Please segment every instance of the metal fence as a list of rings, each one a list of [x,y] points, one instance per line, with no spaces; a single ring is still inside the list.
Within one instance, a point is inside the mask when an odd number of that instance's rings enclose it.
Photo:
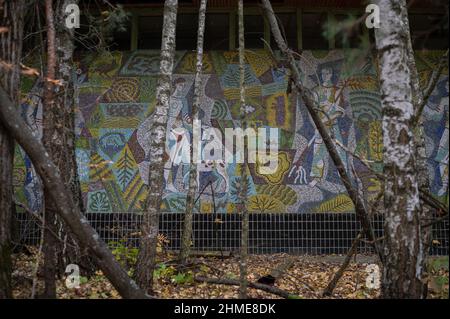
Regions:
[[[266,214],[262,213],[252,213],[249,217],[249,252],[253,254],[271,253],[310,254],[343,254],[347,252],[360,229],[360,225],[354,213]],[[193,225],[193,249],[199,251],[237,251],[240,245],[241,223],[240,214],[194,214]],[[117,242],[124,239],[129,245],[138,246],[139,229],[142,217],[140,213],[89,213],[86,217],[106,242]],[[183,214],[179,213],[161,213],[160,218],[160,233],[164,235],[167,240],[166,249],[176,250],[180,248]],[[40,231],[39,226],[32,216],[26,213],[16,213],[20,239],[29,244],[38,244],[40,239]],[[435,255],[448,255],[449,221],[445,220],[433,226],[433,242],[431,253]],[[376,215],[373,219],[373,228],[377,237],[383,235],[383,215]],[[371,244],[361,240],[358,248],[360,253],[372,253]]]

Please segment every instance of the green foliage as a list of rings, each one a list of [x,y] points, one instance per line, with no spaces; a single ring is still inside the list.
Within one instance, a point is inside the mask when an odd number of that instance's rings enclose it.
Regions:
[[[345,20],[338,21],[335,19],[330,19],[325,23],[323,33],[322,33],[325,38],[330,39],[334,37],[341,32],[342,36],[343,46],[345,47],[349,44],[349,39],[348,35],[358,22],[356,17],[352,14],[348,14]]]
[[[179,285],[190,284],[194,282],[194,277],[192,271],[184,272],[178,272],[174,266],[168,266],[163,263],[159,263],[154,271],[153,275],[155,279],[159,279],[168,280],[172,283]]]
[[[353,76],[356,70],[354,62],[360,60],[362,56],[366,56],[361,51],[369,52],[371,47],[368,35],[362,34],[358,36],[358,47],[350,49],[351,45],[350,41],[357,31],[359,34],[360,27],[365,28],[363,25],[365,20],[358,17],[352,14],[348,14],[345,19],[339,21],[334,18],[328,20],[324,25],[322,35],[328,40],[332,39],[339,40],[345,54],[345,59],[341,73],[341,78],[347,78]]]
[[[438,271],[441,269],[449,270],[449,257],[447,256],[444,257],[430,258],[430,260],[428,262],[428,266],[431,271]]]
[[[109,45],[111,45],[114,39],[114,32],[125,32],[127,29],[128,21],[131,15],[130,13],[125,11],[122,5],[119,4],[114,6],[110,5],[107,9],[97,14],[91,14],[92,10],[83,10],[86,14],[87,23],[82,27],[88,27],[87,31],[81,35],[81,33],[77,34],[77,40],[82,43],[88,48],[93,50],[102,51],[107,49]]]
[[[449,259],[447,255],[443,257],[431,257],[427,262],[427,268],[429,275],[429,287],[431,291],[433,297],[448,299],[449,283],[448,275],[449,263]]]
[[[207,274],[209,272],[210,268],[206,265],[203,265],[203,263],[200,267],[200,269],[199,269],[201,273]]]
[[[178,285],[189,284],[193,283],[194,282],[193,275],[191,271],[189,271],[185,273],[181,272],[172,277],[172,282]]]
[[[170,278],[176,273],[176,269],[172,266],[169,266],[169,267],[165,264],[164,263],[159,263],[154,271],[153,276],[155,279],[159,279]]]
[[[84,284],[88,282],[88,278],[84,276],[80,276],[80,284]]]
[[[115,257],[124,268],[131,272],[133,267],[137,262],[138,250],[137,248],[128,246],[126,239],[121,239],[119,242],[111,241],[108,244],[112,252]]]
[[[438,296],[440,298],[448,299],[449,281],[449,280],[448,276],[444,275],[437,275],[435,276],[431,276],[429,286],[432,292]]]
[[[239,279],[238,275],[232,272],[227,272],[225,277],[231,279]]]

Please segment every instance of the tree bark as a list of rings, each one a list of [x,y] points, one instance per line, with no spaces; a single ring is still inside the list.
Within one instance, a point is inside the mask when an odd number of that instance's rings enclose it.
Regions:
[[[414,117],[413,92],[410,81],[411,71],[409,67],[408,50],[408,41],[409,33],[404,23],[407,15],[406,4],[404,0],[381,0],[377,2],[380,9],[381,24],[379,29],[375,29],[375,36],[379,62],[380,83],[382,98],[384,161],[385,186],[384,191],[385,219],[384,265],[383,269],[382,294],[383,298],[422,298],[423,286],[422,281],[423,245],[421,241],[420,222],[421,209],[418,185],[415,141],[413,132],[410,125]]]
[[[152,138],[150,148],[149,183],[149,190],[141,230],[140,247],[137,261],[135,277],[139,285],[148,292],[152,290],[153,272],[155,264],[157,247],[157,237],[159,230],[159,215],[164,187],[163,166],[163,156],[165,149],[166,125],[167,125],[169,105],[172,83],[172,77],[175,49],[175,37],[178,0],[166,0],[164,7],[164,16],[160,64],[160,71],[156,95],[157,102],[154,113],[151,115],[152,119],[152,126],[150,129]]]
[[[63,106],[63,117],[61,121],[64,126],[64,142],[65,161],[60,163],[60,169],[65,172],[65,181],[70,189],[75,204],[84,215],[85,209],[83,204],[81,187],[78,173],[78,169],[76,160],[75,105],[75,92],[73,63],[74,41],[74,29],[67,29],[65,22],[67,15],[65,11],[68,5],[74,4],[78,4],[78,0],[64,0],[58,8],[57,17],[57,37],[56,37],[58,52],[58,76],[62,81],[59,97]],[[78,264],[88,275],[94,272],[91,261],[87,253],[81,250],[73,235],[66,227],[62,229],[63,244],[61,256],[61,261],[64,266],[71,263]]]
[[[44,103],[43,142],[53,161],[58,167],[65,183],[71,190],[74,202],[82,212],[84,211],[81,198],[81,190],[78,178],[75,151],[75,111],[73,73],[72,65],[73,49],[73,30],[66,28],[65,23],[66,14],[65,9],[70,4],[76,4],[78,0],[66,0],[58,2],[54,13],[50,1],[46,1],[47,35],[47,55],[48,59],[47,68],[47,80],[59,80],[61,85],[55,86],[52,81],[47,81],[44,87]],[[55,212],[55,206],[50,200],[48,195],[44,190],[45,202],[45,221],[46,227],[44,231],[44,269],[45,287],[44,298],[56,298],[56,287],[54,283],[55,276],[63,274],[68,264],[75,263],[88,273],[92,271],[91,263],[88,259],[86,254],[80,250],[77,243]],[[62,241],[54,237],[58,234]]]
[[[11,234],[13,203],[13,167],[14,141],[9,135],[5,127],[0,122],[0,299],[8,298],[12,298],[11,275],[12,271],[11,254]],[[24,0],[0,2],[0,27],[7,28],[5,32],[0,33],[0,85],[3,86],[10,100],[16,105],[19,100],[20,66],[22,52],[23,30],[25,6]]]
[[[45,11],[47,30],[47,64],[46,79],[44,83],[43,102],[43,143],[45,148],[49,154],[52,161],[57,164],[60,169],[59,161],[63,160],[62,155],[63,132],[60,131],[64,128],[61,122],[61,109],[64,107],[55,101],[55,87],[54,82],[56,78],[56,33],[54,19],[53,0],[45,0]],[[45,205],[44,216],[45,223],[44,234],[44,243],[43,247],[44,259],[43,272],[45,288],[42,298],[52,299],[56,298],[57,255],[56,255],[58,239],[54,236],[57,232],[57,223],[55,210],[57,203],[52,202],[48,193],[48,189],[44,188],[44,201]]]
[[[423,110],[422,106],[424,102],[424,96],[420,87],[419,76],[417,70],[410,32],[408,15],[404,13],[403,18],[404,29],[407,35],[408,65],[410,72],[410,84],[412,92],[412,99],[414,116],[412,118],[412,128],[416,146],[415,151],[415,155],[417,162],[417,170],[418,186],[419,192],[430,192],[430,183],[428,171],[423,122],[420,114]],[[422,255],[418,257],[419,263],[417,266],[422,269],[421,277],[420,279],[423,283],[422,287],[421,298],[426,298],[428,289],[428,282],[426,274],[426,263],[431,245],[431,227],[420,227],[420,243],[423,247],[419,250]],[[437,216],[436,211],[425,204],[420,195],[420,204],[421,208],[419,221],[428,219],[433,216]],[[442,69],[440,64],[438,71]]]
[[[180,253],[179,259],[181,263],[186,263],[188,257],[189,257],[192,234],[192,224],[195,195],[198,185],[196,185],[197,165],[194,158],[194,147],[197,148],[191,140],[190,151],[190,160],[191,160],[189,176],[189,187],[186,199],[186,208],[184,218],[182,238]],[[200,108],[201,100],[201,78],[203,63],[203,48],[205,24],[205,20],[207,0],[201,0],[199,11],[197,42],[197,55],[196,72],[194,82],[194,95],[192,108],[193,120],[193,124],[198,118],[198,109]]]
[[[352,201],[354,205],[356,215],[368,240],[373,243],[374,249],[382,261],[383,256],[374,235],[369,216],[366,209],[363,199],[352,184],[344,165],[336,149],[335,145],[319,115],[316,110],[316,104],[312,94],[303,84],[294,58],[291,52],[283,38],[280,31],[277,20],[269,0],[262,0],[262,6],[268,19],[271,29],[273,35],[281,52],[285,55],[288,60],[292,74],[292,78],[297,89],[317,129],[323,140],[329,154]]]
[[[29,156],[37,172],[41,178],[53,202],[58,203],[56,211],[77,238],[80,244],[85,248],[89,249],[98,266],[123,298],[150,298],[129,277],[114,257],[109,249],[79,210],[73,201],[70,191],[65,186],[59,170],[51,160],[41,141],[37,140],[32,133],[19,114],[15,109],[14,105],[2,87],[0,85],[0,123],[5,127],[9,134],[13,137]]]
[[[241,225],[241,239],[240,250],[239,267],[240,275],[239,296],[242,300],[247,298],[247,289],[248,285],[247,274],[248,244],[249,220],[247,205],[247,194],[248,190],[247,173],[248,140],[244,139],[244,162],[241,166],[241,180],[238,186],[240,195],[239,198],[242,221]],[[239,69],[240,101],[240,120],[243,130],[245,131],[247,127],[246,119],[245,96],[245,54],[244,23],[243,0],[238,0],[238,13],[239,53]]]

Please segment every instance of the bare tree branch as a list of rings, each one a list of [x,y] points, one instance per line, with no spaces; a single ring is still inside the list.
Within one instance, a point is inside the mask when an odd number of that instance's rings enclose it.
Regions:
[[[428,81],[428,83],[423,93],[423,97],[417,109],[417,112],[412,122],[413,127],[420,123],[420,119],[422,115],[424,109],[427,104],[430,97],[440,77],[445,66],[448,62],[448,49],[443,55],[440,60],[438,67],[433,71]]]
[[[322,294],[324,296],[331,296],[339,280],[343,275],[350,262],[352,257],[356,252],[359,243],[363,233],[361,231],[353,241],[352,245],[347,254],[343,262],[338,270],[330,281],[327,286],[324,290]]]
[[[315,109],[316,103],[308,89],[304,87],[301,80],[300,73],[296,64],[295,60],[291,51],[287,46],[281,35],[279,27],[273,10],[269,0],[262,0],[262,6],[268,19],[273,35],[280,49],[288,60],[295,85],[314,123],[318,131],[322,138],[330,156],[353,203],[355,208],[355,212],[361,224],[365,234],[369,240],[374,240],[374,234],[369,217],[366,211],[363,200],[353,186],[347,173],[344,165],[329,134],[327,129]],[[381,250],[375,241],[373,245],[375,251],[382,261]]]
[[[248,287],[260,290],[276,295],[286,299],[295,299],[296,294],[290,293],[284,290],[271,286],[263,284],[258,283],[248,282]],[[198,282],[203,282],[212,284],[216,284],[236,286],[240,286],[240,281],[232,279],[224,278],[214,278],[198,277],[194,277],[194,280]]]

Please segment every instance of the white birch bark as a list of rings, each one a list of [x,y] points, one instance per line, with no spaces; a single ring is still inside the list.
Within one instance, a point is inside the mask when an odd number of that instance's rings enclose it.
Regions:
[[[421,209],[418,186],[414,136],[410,124],[414,117],[413,92],[411,85],[408,52],[408,32],[404,22],[407,14],[405,0],[380,0],[376,2],[380,8],[380,28],[375,30],[376,43],[379,59],[379,72],[382,97],[384,160],[385,185],[384,194],[385,216],[385,226],[384,261],[382,287],[382,294],[384,298],[417,298],[421,296],[422,286],[421,278],[422,272],[422,253],[423,247],[420,236],[420,217]]]
[[[142,288],[151,291],[156,255],[157,241],[157,237],[159,230],[159,216],[163,193],[164,181],[163,172],[164,166],[163,157],[165,149],[166,129],[172,83],[172,75],[174,62],[176,25],[178,2],[177,0],[166,0],[164,7],[164,16],[160,62],[160,71],[156,94],[157,103],[154,111],[152,115],[152,126],[150,129],[151,140],[149,150],[150,157],[149,170],[149,189],[146,204],[146,211],[143,217],[143,221],[141,229],[140,248],[136,268],[136,281]]]
[[[196,184],[197,164],[194,157],[194,147],[198,147],[191,140],[190,151],[190,158],[189,187],[186,199],[186,208],[184,217],[183,230],[180,254],[179,258],[182,263],[185,263],[189,255],[192,232],[192,227],[193,213],[195,198],[195,193],[198,186]],[[201,77],[203,65],[203,49],[205,25],[205,21],[207,0],[201,0],[199,11],[197,42],[197,52],[196,71],[194,81],[194,95],[192,109],[193,118],[192,116],[193,124],[198,118],[198,112],[201,102],[201,87],[202,89],[201,81]]]

